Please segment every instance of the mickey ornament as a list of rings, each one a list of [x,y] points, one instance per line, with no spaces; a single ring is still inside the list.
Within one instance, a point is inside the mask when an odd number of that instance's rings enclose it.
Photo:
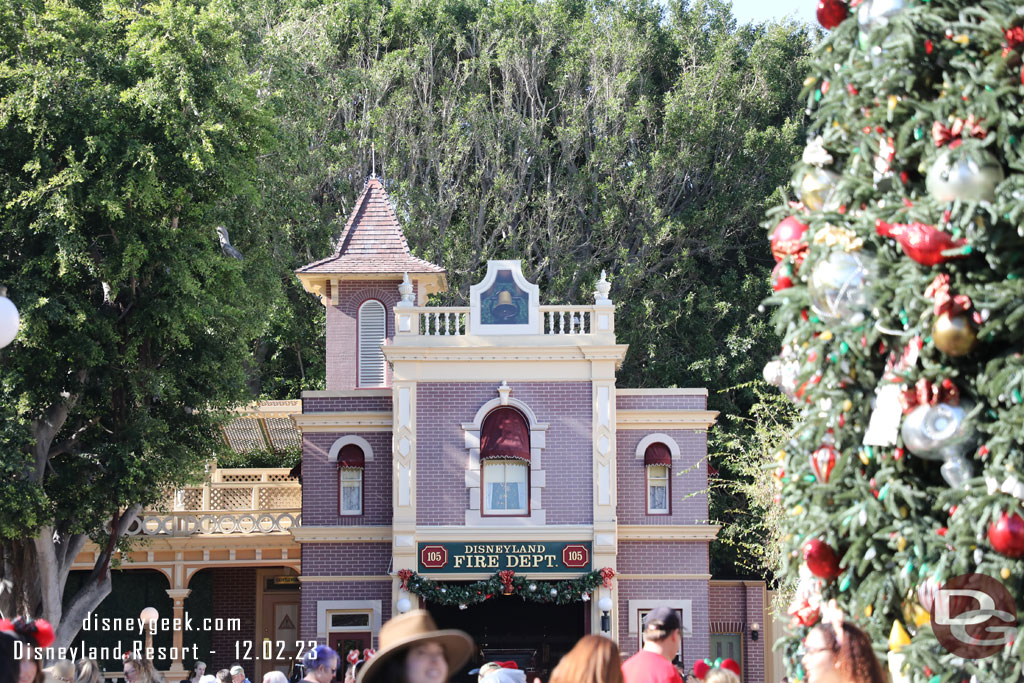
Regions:
[[[959,390],[948,378],[935,385],[922,377],[913,388],[903,392],[901,399],[906,416],[901,427],[901,435],[905,447],[914,455],[923,459],[945,461],[939,470],[950,487],[959,488],[973,476],[973,468],[965,456],[973,449],[976,434],[968,428],[967,418],[974,405],[971,401],[960,398]]]

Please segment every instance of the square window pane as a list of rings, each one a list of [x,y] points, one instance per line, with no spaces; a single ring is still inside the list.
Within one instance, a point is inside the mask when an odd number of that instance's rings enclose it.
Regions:
[[[347,512],[357,512],[361,511],[361,486],[355,485],[347,485],[342,488],[342,502],[343,510]]]
[[[668,509],[667,495],[668,493],[666,486],[652,485],[649,488],[649,506],[651,511],[659,511]]]

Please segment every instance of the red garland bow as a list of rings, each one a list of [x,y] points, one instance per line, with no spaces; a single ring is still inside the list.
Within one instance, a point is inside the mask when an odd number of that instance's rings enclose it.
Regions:
[[[611,582],[615,575],[615,571],[608,567],[600,569],[600,574],[605,588],[611,588]]]
[[[512,583],[514,578],[515,572],[512,570],[503,570],[498,572],[498,576],[503,586],[504,592],[507,595],[512,593],[513,589]]]
[[[925,297],[935,299],[934,314],[938,316],[945,313],[951,316],[965,313],[972,308],[972,300],[966,295],[952,295],[950,291],[950,274],[943,273],[937,275],[925,291]],[[974,310],[972,318],[976,324],[981,324],[981,318],[978,312]]]
[[[958,387],[948,378],[944,379],[936,386],[925,378],[920,378],[913,389],[903,390],[900,400],[905,414],[922,405],[935,405],[939,403],[947,403],[953,405],[958,405],[960,396]]]
[[[414,574],[413,570],[407,569],[402,569],[397,572],[398,576],[402,582],[402,590],[408,590],[408,582]]]
[[[359,650],[353,649],[348,652],[346,659],[349,664],[354,665],[359,661]]]
[[[940,147],[948,143],[951,150],[962,144],[963,140],[961,136],[966,131],[969,136],[981,139],[985,138],[987,133],[980,125],[981,119],[975,120],[973,113],[965,120],[957,118],[953,121],[952,125],[948,127],[940,121],[933,123],[932,134],[936,146]]]
[[[1004,46],[1002,52],[1002,57],[1007,57],[1010,52],[1017,49],[1024,41],[1024,28],[1020,27],[1013,27],[1003,31],[1007,42]]]

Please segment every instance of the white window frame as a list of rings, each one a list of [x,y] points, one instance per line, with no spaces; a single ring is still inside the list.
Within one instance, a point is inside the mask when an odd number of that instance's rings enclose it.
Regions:
[[[353,467],[340,467],[338,473],[339,497],[339,515],[344,516],[358,516],[363,514],[364,502],[364,472],[363,468]],[[358,510],[344,508],[344,502],[345,498],[344,491],[346,481],[350,482],[358,481],[359,499],[359,505]],[[351,476],[346,480],[346,475]]]
[[[530,480],[529,463],[518,459],[485,459],[481,464],[482,492],[483,497],[481,513],[488,516],[524,516],[529,514],[530,506]],[[525,506],[511,510],[505,509],[495,509],[487,507],[487,501],[488,485],[495,482],[488,481],[488,471],[494,475],[499,466],[503,470],[503,482],[508,484],[507,471],[508,466],[520,467],[525,475],[521,483],[523,492],[525,496]]]
[[[357,387],[387,387],[387,373],[386,360],[381,347],[387,341],[387,321],[386,308],[383,303],[376,299],[368,299],[360,305],[357,315],[358,344],[357,355]],[[370,333],[364,327],[364,323],[371,324],[370,316],[378,314],[381,333],[379,344],[372,343],[377,339],[376,335],[368,342],[365,337]],[[366,370],[367,376],[372,371],[376,372],[372,366],[376,365],[378,354],[379,360],[380,383],[373,383],[373,378],[368,376],[364,378],[364,365],[368,366]],[[374,358],[369,358],[370,353],[374,354]],[[374,309],[372,314],[368,308]]]
[[[651,465],[645,467],[646,493],[646,510],[648,515],[668,515],[671,511],[671,467],[666,465]],[[665,497],[665,508],[652,508],[651,503],[651,493],[652,489],[656,483],[663,483],[666,490]],[[665,476],[652,481],[652,470],[661,469],[665,471]]]

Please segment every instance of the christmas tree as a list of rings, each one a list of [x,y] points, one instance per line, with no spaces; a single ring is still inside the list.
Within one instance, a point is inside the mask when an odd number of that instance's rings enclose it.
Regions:
[[[811,135],[801,161],[793,167],[794,198],[773,210],[766,225],[777,264],[771,282],[782,351],[764,373],[802,408],[799,418],[777,456],[778,502],[785,508],[783,574],[801,578],[790,611],[796,626],[786,644],[791,673],[801,679],[799,639],[818,621],[820,604],[834,598],[848,619],[867,631],[894,681],[1020,681],[1023,644],[1012,632],[1024,614],[1024,403],[1024,357],[1024,160],[1022,154],[1024,16],[1015,4],[1000,1],[820,0],[817,18],[830,32],[817,49],[813,72],[805,82]],[[981,642],[964,643],[936,613],[942,602],[955,615],[980,604],[939,590],[966,586],[993,595],[1002,613],[965,629]]]

